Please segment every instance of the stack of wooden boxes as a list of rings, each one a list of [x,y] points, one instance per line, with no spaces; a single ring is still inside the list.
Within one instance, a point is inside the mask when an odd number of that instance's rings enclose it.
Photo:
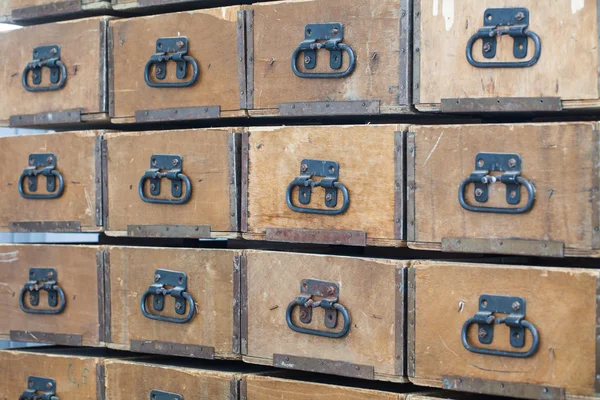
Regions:
[[[101,232],[98,245],[0,245],[0,338],[62,346],[0,352],[0,398],[80,400],[301,399],[455,399],[493,395],[532,399],[592,399],[600,396],[600,271],[593,260],[600,255],[599,60],[600,1],[426,0],[289,0],[276,2],[161,0],[2,0],[0,19],[29,26],[0,35],[0,125],[54,129],[62,132],[0,139],[0,230],[14,232]]]

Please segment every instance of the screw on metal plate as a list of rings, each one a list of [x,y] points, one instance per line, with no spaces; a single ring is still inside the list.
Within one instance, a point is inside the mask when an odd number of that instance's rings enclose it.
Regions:
[[[66,299],[64,291],[58,284],[58,279],[56,270],[52,268],[31,268],[29,271],[28,281],[23,287],[20,292],[19,299],[19,304],[22,311],[31,314],[59,314],[65,309],[66,303]],[[51,309],[44,309],[30,308],[39,306],[39,291],[46,291],[48,296],[48,304]],[[25,301],[27,295],[31,307],[26,306]]]
[[[147,318],[160,321],[175,323],[186,323],[190,321],[195,313],[195,303],[193,298],[187,291],[187,276],[185,273],[167,270],[157,270],[154,275],[154,282],[142,296],[140,306],[143,315]],[[171,295],[175,300],[175,312],[179,315],[185,315],[187,310],[187,314],[184,318],[171,317],[155,314],[148,312],[146,305],[148,297],[152,296],[152,306],[155,311],[162,311],[164,307],[165,296]]]
[[[140,197],[144,202],[162,204],[184,204],[188,202],[191,196],[192,188],[190,179],[182,173],[182,157],[178,155],[172,155],[156,154],[151,156],[150,167],[141,178],[138,187],[138,192]],[[171,181],[171,194],[176,199],[164,199],[146,196],[144,192],[145,181],[150,180],[150,192],[152,196],[158,196],[161,192],[161,179],[166,178]],[[184,183],[186,188],[185,195],[183,195],[183,189]]]
[[[55,154],[49,153],[35,153],[28,156],[28,167],[23,170],[18,182],[18,189],[21,196],[26,199],[52,199],[60,197],[63,193],[64,189],[64,180],[62,175],[56,168],[56,158]],[[43,175],[46,179],[46,186],[47,194],[33,194],[37,191],[38,185],[38,175]],[[28,193],[24,191],[24,181],[27,180]],[[56,183],[58,179],[58,190]]]
[[[33,49],[33,60],[27,64],[22,74],[22,85],[27,91],[34,92],[52,91],[59,90],[66,85],[67,73],[66,67],[60,59],[60,46],[56,45],[40,46]],[[42,70],[46,66],[50,72],[50,81],[53,85],[44,86],[40,86],[42,78]],[[31,71],[33,87],[28,84],[28,75]]]
[[[192,85],[197,81],[199,74],[199,69],[197,61],[192,57],[187,55],[188,51],[188,38],[184,37],[174,37],[170,38],[159,38],[156,43],[156,52],[145,65],[144,77],[147,85],[156,88],[177,88],[188,87]],[[168,61],[174,61],[176,64],[176,78],[180,80],[184,79],[187,75],[187,66],[189,62],[192,66],[192,75],[189,80],[183,82],[159,82],[153,81],[150,77],[151,66],[155,65],[155,78],[161,81],[166,78],[166,66]]]

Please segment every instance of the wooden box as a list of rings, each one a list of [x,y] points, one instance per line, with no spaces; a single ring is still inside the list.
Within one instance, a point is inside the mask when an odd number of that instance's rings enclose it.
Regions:
[[[236,129],[217,128],[191,130],[128,132],[110,133],[106,135],[107,173],[107,229],[109,235],[117,235],[161,237],[214,238],[235,238],[239,236],[239,183],[241,134],[235,133]]]
[[[254,4],[246,14],[248,72],[248,107],[252,116],[273,116],[298,117],[316,115],[368,115],[409,113],[411,101],[409,80],[410,50],[411,0],[338,0],[333,4],[327,0],[288,0],[272,3]]]
[[[600,106],[598,21],[600,16],[597,1],[559,1],[552,3],[529,0],[518,2],[510,0],[465,0],[456,2],[432,0],[417,0],[414,5],[413,82],[413,101],[419,111],[438,111],[450,113],[509,112],[551,112]]]
[[[107,335],[108,347],[145,353],[212,359],[239,359],[240,348],[239,301],[240,266],[239,261],[240,253],[235,251],[173,248],[129,247],[109,247],[109,259],[106,267],[109,277],[105,289],[110,295],[111,301],[107,308],[107,326],[110,320],[110,331]],[[164,291],[173,287],[175,291]]]
[[[411,126],[407,145],[408,203],[407,223],[409,247],[454,252],[550,256],[598,256],[600,248],[598,198],[600,183],[598,152],[599,138],[595,123],[544,123],[532,124],[430,126]]]
[[[3,57],[0,66],[3,73],[0,77],[0,85],[3,89],[0,98],[0,126],[73,126],[88,122],[96,124],[108,121],[107,116],[108,108],[106,70],[106,33],[108,21],[107,16],[87,19],[33,26],[2,33],[0,37],[0,54],[10,54],[10,57]]]
[[[243,16],[240,7],[226,7],[111,21],[109,31],[110,115],[115,123],[141,122],[149,123],[245,116],[245,71]]]
[[[0,23],[11,22],[21,24],[26,24],[44,22],[60,19],[79,17],[85,15],[96,14],[111,11],[111,4],[110,0],[3,0],[0,6]]]
[[[242,262],[242,350],[244,362],[364,379],[404,382],[404,294],[405,262],[400,261],[275,252],[247,251]]]
[[[0,231],[25,232],[96,232],[102,230],[102,187],[100,141],[102,132],[94,131],[83,131],[67,133],[16,136],[0,138],[0,147],[2,154],[0,161]]]
[[[415,384],[484,394],[536,399],[596,398],[598,391],[597,350],[599,270],[589,269],[473,264],[423,261],[413,263],[408,275],[408,376]]]
[[[246,239],[263,239],[275,241],[354,245],[405,246],[403,231],[404,189],[404,127],[400,125],[357,125],[353,126],[302,126],[267,128],[251,128],[249,134],[242,136],[242,230]]]
[[[75,346],[103,346],[104,336],[104,254],[102,248],[95,246],[8,245],[0,245],[0,283],[6,289],[0,292],[0,306],[3,311],[3,316],[0,320],[0,337],[11,341],[47,343]]]

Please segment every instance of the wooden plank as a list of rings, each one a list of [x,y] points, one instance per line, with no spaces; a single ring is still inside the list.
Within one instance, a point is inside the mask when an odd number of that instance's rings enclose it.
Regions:
[[[120,20],[111,22],[113,45],[111,49],[114,84],[114,111],[111,111],[111,117],[122,118],[135,116],[137,110],[153,110],[169,108],[220,106],[221,112],[237,112],[240,108],[240,97],[238,85],[237,14],[241,7],[227,7]],[[187,55],[194,58],[199,66],[199,77],[197,82],[190,87],[184,88],[154,88],[147,86],[144,80],[144,68],[151,56],[156,53],[156,44],[157,38],[178,37],[188,37],[189,50]],[[171,61],[167,65],[165,82],[175,82],[175,64]],[[192,77],[192,67],[189,62],[187,78]]]
[[[416,271],[415,376],[411,381],[428,386],[442,386],[443,376],[453,376],[497,382],[494,394],[518,395],[511,391],[515,384],[527,383],[538,386],[540,394],[543,386],[565,389],[568,398],[583,396],[595,397],[596,355],[596,303],[598,271],[578,269],[418,261],[412,264]],[[463,324],[479,310],[479,297],[484,294],[523,297],[526,303],[525,319],[534,325],[540,336],[539,348],[534,355],[526,358],[501,357],[470,352],[461,344],[461,331]],[[492,344],[486,345],[479,343],[476,324],[467,331],[470,345],[486,348],[511,351],[526,351],[532,345],[532,335],[526,331],[524,347],[520,349],[510,346],[507,325],[495,324]]]
[[[0,159],[0,184],[4,189],[0,193],[0,230],[7,231],[11,222],[37,222],[44,221],[79,222],[82,231],[100,231],[101,227],[96,226],[96,192],[95,143],[100,131],[82,131],[66,133],[7,137],[0,139],[0,147],[3,155]],[[19,178],[28,164],[29,155],[35,153],[53,153],[56,157],[56,168],[64,177],[64,193],[56,199],[25,199],[20,196],[18,188]],[[34,194],[47,194],[45,177],[38,174],[38,188]],[[28,192],[27,180],[24,181],[24,192]]]
[[[594,228],[591,194],[593,188],[594,160],[594,123],[565,123],[551,124],[536,124],[471,125],[410,127],[416,138],[414,207],[416,215],[415,246],[435,247],[445,238],[515,239],[564,242],[566,256],[581,251],[591,253]],[[532,182],[536,191],[533,208],[528,213],[511,215],[473,212],[463,209],[457,199],[460,182],[475,171],[476,155],[480,152],[518,153],[522,160],[522,177]],[[486,203],[475,203],[473,185],[467,185],[465,197],[468,204],[489,207],[507,207],[505,185],[499,182],[488,186],[490,195]],[[527,200],[527,191],[522,186],[520,206],[524,206]]]
[[[397,313],[404,314],[395,306],[396,284],[395,275],[405,264],[401,261],[381,260],[287,253],[247,251],[247,275],[248,351],[243,360],[252,363],[271,364],[275,354],[323,360],[327,363],[339,361],[359,366],[374,367],[374,379],[401,382],[406,378],[395,374],[395,359],[399,351],[403,351],[403,344],[398,344],[392,339],[397,326]],[[351,326],[347,334],[341,338],[329,338],[295,332],[286,325],[286,310],[289,303],[301,294],[300,289],[303,278],[330,282],[339,285],[339,303],[348,309],[351,320]],[[342,314],[338,313],[338,324],[333,330],[325,327],[323,310],[315,307],[310,325],[299,321],[299,309],[292,310],[292,321],[299,327],[330,332],[339,332],[343,325]],[[326,373],[339,374],[339,370],[331,370]]]
[[[563,100],[598,100],[598,14],[596,1],[580,2],[554,1],[550,4],[531,1],[519,1],[515,0],[491,1],[469,0],[457,2],[440,2],[436,0],[420,0],[420,46],[414,48],[420,55],[420,104],[434,103],[439,104],[445,98],[537,97],[542,96],[559,97]],[[483,26],[484,11],[488,8],[504,8],[508,7],[527,7],[530,12],[529,30],[540,36],[542,45],[540,60],[530,68],[476,68],[470,65],[464,55],[468,39]],[[473,47],[473,55],[476,61],[494,62],[503,61],[523,61],[514,59],[512,38],[505,36],[498,40],[497,57],[487,61],[482,55],[482,43],[480,39]],[[527,60],[531,58],[534,52],[533,42],[529,40]],[[419,106],[419,110],[426,111]]]
[[[2,33],[0,37],[0,52],[12,56],[3,58],[2,65],[3,74],[0,79],[3,89],[3,95],[0,99],[0,124],[7,125],[11,116],[82,109],[82,114],[90,114],[107,112],[105,101],[106,92],[105,79],[105,56],[103,50],[107,17],[98,17],[73,21],[39,25]],[[61,59],[68,71],[65,86],[61,90],[41,92],[28,92],[23,88],[21,80],[23,71],[28,62],[33,60],[33,48],[46,45],[60,45]],[[49,71],[45,67],[42,73],[42,86],[49,85]],[[28,85],[33,85],[30,73],[28,73]]]
[[[110,0],[4,0],[0,6],[0,23],[8,22],[23,23],[27,23],[77,17],[93,12],[98,13],[105,11],[109,11],[111,7]]]
[[[214,358],[236,359],[238,355],[232,353],[234,296],[233,283],[234,258],[239,252],[224,250],[110,247],[111,334],[113,340],[108,346],[113,348],[130,350],[131,341],[149,341],[164,342],[176,345],[191,345],[213,347]],[[187,291],[195,301],[195,313],[190,322],[181,324],[158,321],[144,317],[140,309],[140,302],[143,294],[154,282],[156,269],[163,269],[187,273]],[[175,300],[170,296],[166,296],[163,310],[159,315],[181,318],[185,316],[175,314]],[[157,314],[149,299],[146,306],[150,313]],[[189,309],[186,304],[186,315]],[[165,354],[169,354],[168,346]]]
[[[213,235],[227,236],[230,231],[230,215],[229,160],[228,138],[236,130],[224,128],[169,131],[119,132],[106,134],[108,161],[108,197],[109,219],[108,230],[110,235],[126,234],[129,225],[208,225]],[[186,203],[180,205],[147,203],[141,200],[138,193],[140,179],[151,166],[151,157],[156,154],[174,154],[182,157],[183,174],[190,179],[192,188],[190,200]],[[171,181],[165,178],[161,180],[161,193],[157,196],[151,196],[148,181],[144,187],[145,195],[153,198],[166,199],[175,199],[171,194]],[[184,186],[182,194],[189,189]]]

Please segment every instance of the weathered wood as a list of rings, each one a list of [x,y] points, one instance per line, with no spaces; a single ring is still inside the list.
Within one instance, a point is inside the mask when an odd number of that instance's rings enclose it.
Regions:
[[[395,156],[396,147],[395,140],[396,132],[406,129],[400,125],[363,125],[359,126],[305,126],[266,128],[251,128],[248,149],[249,166],[247,192],[247,213],[248,229],[244,237],[251,239],[264,239],[268,228],[310,229],[366,232],[367,245],[403,246],[404,242],[400,238],[400,231],[395,231],[395,224],[402,224],[403,216],[397,211],[402,208],[403,196],[395,197],[395,189],[403,187],[401,174],[396,173],[395,163],[400,162]],[[322,215],[294,212],[286,205],[286,191],[288,184],[301,175],[300,168],[303,159],[325,160],[339,163],[339,182],[346,186],[349,192],[350,204],[346,212],[339,215]],[[310,204],[304,206],[298,202],[298,187],[292,190],[291,198],[294,205],[325,210],[333,210],[325,206],[325,190],[319,187],[313,188]],[[339,189],[336,209],[342,208],[342,193]]]
[[[254,23],[248,32],[253,32],[253,52],[249,53],[249,64],[253,66],[253,73],[247,80],[255,85],[249,88],[249,96],[253,96],[254,106],[250,112],[253,116],[278,115],[281,103],[327,101],[331,102],[376,100],[380,101],[378,113],[409,113],[408,78],[409,50],[408,36],[410,19],[410,2],[399,0],[340,0],[333,6],[326,0],[316,0],[304,1],[288,0],[272,3],[254,4],[252,8]],[[306,25],[320,23],[343,23],[343,43],[351,47],[356,54],[356,68],[349,76],[337,79],[309,79],[297,77],[292,70],[291,66],[293,52],[305,38]],[[349,55],[344,52],[342,56],[342,67],[338,70],[332,70],[329,65],[330,53],[323,49],[318,51],[316,68],[308,71],[304,66],[304,55],[300,53],[297,65],[300,72],[317,73],[343,72],[349,66]],[[326,114],[336,114],[323,109]]]
[[[102,118],[107,111],[106,56],[105,39],[108,17],[99,17],[80,20],[33,26],[2,33],[0,37],[0,53],[12,55],[8,57],[3,57],[1,65],[4,72],[0,78],[3,94],[0,98],[0,125],[8,125],[10,117],[81,110],[81,122],[92,119]],[[67,77],[65,85],[61,90],[39,92],[27,92],[22,85],[22,74],[27,64],[33,60],[34,47],[56,45],[60,46],[60,59],[67,69]],[[43,67],[41,87],[50,85],[48,68]],[[57,120],[47,120],[42,125],[55,125]],[[32,72],[27,77],[29,86],[37,86],[32,84]],[[21,125],[17,119],[12,124]],[[31,125],[36,123],[30,122],[23,125]],[[71,125],[77,122],[69,121]]]
[[[0,23],[11,22],[22,24],[25,23],[34,23],[42,21],[49,21],[58,19],[78,17],[88,14],[106,12],[111,9],[110,0],[4,0],[0,5]]]
[[[420,261],[413,264],[416,277],[409,285],[409,302],[415,302],[414,321],[409,323],[409,329],[414,326],[416,340],[408,345],[414,347],[414,375],[409,378],[416,384],[442,387],[444,377],[451,376],[497,382],[490,394],[517,396],[512,389],[522,383],[537,386],[540,394],[545,386],[548,393],[565,389],[567,398],[595,398],[597,344],[596,340],[598,271],[566,268],[551,268]],[[540,341],[538,352],[527,358],[502,357],[478,354],[468,351],[461,342],[461,331],[465,322],[479,311],[479,297],[484,294],[523,297],[526,303],[525,320],[533,324],[539,333]],[[478,339],[477,323],[468,330],[469,344],[483,348],[524,352],[532,345],[532,335],[526,330],[524,348],[513,348],[509,342],[509,329],[503,324],[494,325],[493,339],[490,345],[481,344]],[[505,315],[493,314],[499,318]]]
[[[97,138],[103,132],[95,131],[80,131],[82,132],[7,137],[0,139],[2,154],[0,158],[0,184],[3,188],[0,192],[0,230],[9,231],[11,223],[39,222],[58,222],[63,225],[63,230],[100,231],[102,227],[96,226],[97,210],[101,205],[96,194],[100,184],[96,182],[97,172],[95,147]],[[60,197],[53,199],[26,199],[21,197],[18,187],[20,176],[29,165],[28,161],[30,154],[53,153],[56,157],[56,170],[60,172],[64,179],[64,192]],[[30,193],[27,178],[23,182],[24,192],[39,195],[48,194],[46,187],[46,177],[38,175],[37,191]],[[34,227],[30,229],[46,231],[43,227]],[[58,179],[55,187],[58,191]],[[70,227],[65,226],[70,222]],[[79,223],[80,229],[76,228]]]
[[[235,116],[244,116],[245,112],[240,110],[240,98],[238,76],[238,12],[241,7],[229,7],[117,20],[110,23],[111,80],[111,90],[112,94],[111,115],[117,122],[135,122],[136,111],[197,107],[202,108],[220,106],[220,117]],[[195,59],[199,67],[199,77],[195,84],[186,88],[150,88],[144,81],[144,69],[151,56],[156,53],[156,39],[180,36],[188,38],[189,49],[187,55]],[[166,76],[163,82],[182,82],[175,77],[176,64],[171,61],[166,64]],[[186,80],[192,77],[192,66],[189,62]],[[151,67],[150,78],[155,81],[155,67]],[[172,120],[180,119],[179,115],[173,115]]]
[[[445,239],[507,239],[530,240],[531,248],[523,253],[537,254],[543,251],[534,249],[548,241],[564,243],[566,256],[596,256],[598,247],[597,233],[598,221],[597,199],[598,181],[598,136],[593,123],[471,125],[410,127],[409,137],[415,144],[415,149],[408,158],[409,172],[414,165],[414,177],[407,178],[410,193],[408,209],[414,211],[414,218],[408,217],[409,247],[440,250],[440,243]],[[463,209],[458,200],[459,184],[475,170],[476,156],[481,152],[518,153],[522,161],[522,177],[532,182],[535,187],[535,201],[531,210],[521,214],[498,214],[474,212]],[[506,186],[500,182],[488,185],[489,197],[486,203],[477,203],[474,198],[474,187],[471,183],[466,187],[465,198],[468,205],[488,207],[521,207],[526,204],[528,196],[525,187],[521,185],[521,200],[517,206],[510,206],[506,200]],[[493,252],[506,252],[499,247]]]
[[[420,111],[439,111],[442,99],[453,98],[557,97],[561,99],[563,108],[598,107],[598,7],[596,1],[580,2],[555,1],[550,4],[531,1],[504,0],[499,2],[472,0],[456,2],[444,2],[433,0],[421,0],[419,9],[415,10],[415,73],[414,92],[415,104]],[[484,25],[484,11],[489,8],[504,8],[525,6],[530,12],[529,30],[539,35],[542,44],[541,57],[536,64],[528,68],[477,68],[470,65],[465,55],[468,39]],[[487,61],[482,54],[482,41],[478,40],[473,47],[473,58],[480,62],[525,61],[513,57],[513,38],[506,36],[498,38],[496,57]],[[534,43],[529,39],[527,61],[534,55]]]

